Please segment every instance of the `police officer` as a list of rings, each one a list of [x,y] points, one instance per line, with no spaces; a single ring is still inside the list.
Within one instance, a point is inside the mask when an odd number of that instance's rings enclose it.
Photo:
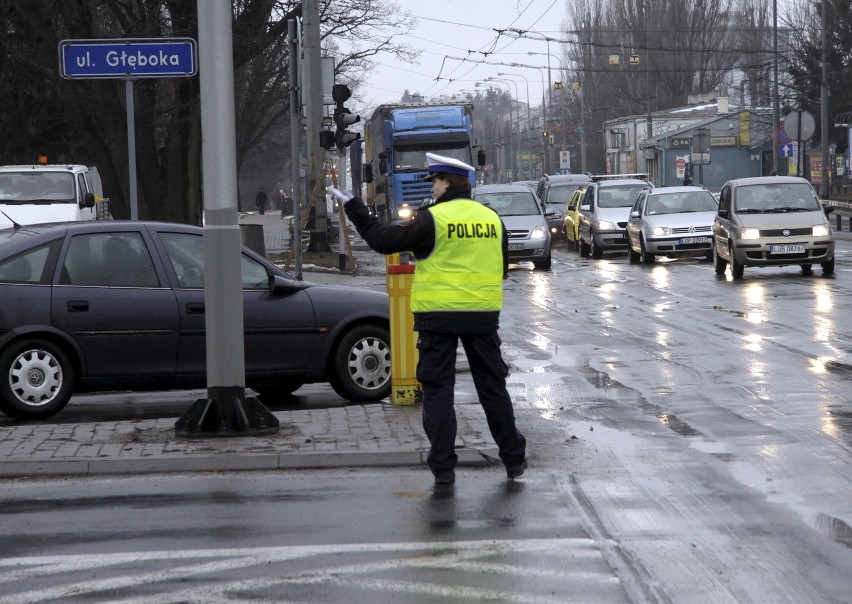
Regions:
[[[427,461],[438,485],[454,484],[457,459],[454,447],[457,428],[454,403],[456,350],[460,339],[468,359],[476,390],[509,479],[520,477],[525,468],[525,438],[516,428],[512,403],[506,387],[508,368],[501,356],[498,332],[500,311],[502,306],[502,281],[507,273],[507,239],[504,226],[495,211],[471,199],[470,180],[474,167],[453,158],[426,153],[430,173],[423,179],[432,181],[433,203],[421,209],[413,220],[399,225],[383,226],[360,199],[347,192],[331,189],[332,193],[345,204],[345,211],[361,236],[372,249],[383,254],[411,252],[417,260],[410,297],[415,330],[419,332],[417,377],[423,389],[423,426],[431,445]]]

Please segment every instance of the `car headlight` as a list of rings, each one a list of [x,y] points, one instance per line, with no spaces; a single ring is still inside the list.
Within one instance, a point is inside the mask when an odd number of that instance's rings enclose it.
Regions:
[[[541,226],[535,226],[531,232],[530,239],[545,239],[547,231],[546,231],[545,227]]]
[[[413,215],[413,211],[408,207],[402,207],[398,209],[397,214],[398,218],[405,220],[410,219]]]
[[[756,228],[746,227],[741,227],[739,230],[739,235],[740,239],[746,240],[753,239],[760,239],[760,230]]]
[[[817,237],[824,237],[830,235],[830,226],[825,223],[824,224],[814,225],[812,229],[812,236]]]
[[[613,222],[601,220],[596,222],[594,227],[598,230],[616,230],[616,227]]]
[[[671,235],[672,231],[670,227],[665,227],[655,226],[652,231],[653,235],[658,236]]]

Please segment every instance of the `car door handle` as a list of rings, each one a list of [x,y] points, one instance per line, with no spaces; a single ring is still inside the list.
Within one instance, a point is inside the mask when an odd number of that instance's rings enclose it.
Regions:
[[[89,310],[89,305],[88,301],[82,300],[76,300],[67,302],[67,310],[70,312],[85,312]]]
[[[205,306],[204,303],[187,303],[185,307],[187,314],[204,314],[205,310]]]

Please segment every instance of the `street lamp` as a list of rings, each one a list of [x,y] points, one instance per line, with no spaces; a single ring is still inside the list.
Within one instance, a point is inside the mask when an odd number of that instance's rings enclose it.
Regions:
[[[499,80],[495,78],[486,78],[485,82],[493,81],[497,83],[505,85],[510,99],[509,114],[509,147],[510,159],[508,165],[512,178],[514,178],[517,174],[515,162],[516,162],[516,155],[512,135],[512,123],[513,119],[512,114],[512,106],[511,87],[507,81]],[[474,87],[478,87],[484,84],[481,82],[477,82]],[[518,139],[518,147],[520,146],[520,142]],[[516,114],[517,112],[517,104],[516,106]]]
[[[545,134],[548,129],[547,124],[547,106],[544,83],[543,70],[541,67],[516,63],[509,63],[514,67],[537,69],[540,73],[540,77],[542,89],[542,147],[543,167],[544,173],[550,173],[551,170],[550,165],[549,149],[548,142],[545,138]],[[550,84],[550,73],[548,68],[548,81]]]
[[[498,72],[497,76],[511,76],[520,77],[525,81],[527,93],[527,106],[528,128],[528,138],[532,136],[532,125],[530,112],[530,108],[529,83],[526,77],[520,74]],[[534,175],[532,160],[531,146],[528,142],[527,149],[529,179],[533,179],[533,173]],[[507,80],[513,82],[517,88],[517,84],[512,80]]]

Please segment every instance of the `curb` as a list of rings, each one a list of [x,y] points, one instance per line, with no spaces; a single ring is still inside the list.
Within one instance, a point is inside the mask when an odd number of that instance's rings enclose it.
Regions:
[[[178,473],[187,472],[323,469],[353,467],[389,467],[426,465],[427,450],[398,449],[371,452],[351,451],[339,451],[323,453],[269,453],[245,455],[189,455],[167,458],[116,458],[21,460],[8,459],[0,462],[0,478],[35,476],[53,477],[62,476],[92,476],[124,474]],[[496,447],[471,448],[457,447],[458,464],[468,466],[486,466],[500,463]]]

